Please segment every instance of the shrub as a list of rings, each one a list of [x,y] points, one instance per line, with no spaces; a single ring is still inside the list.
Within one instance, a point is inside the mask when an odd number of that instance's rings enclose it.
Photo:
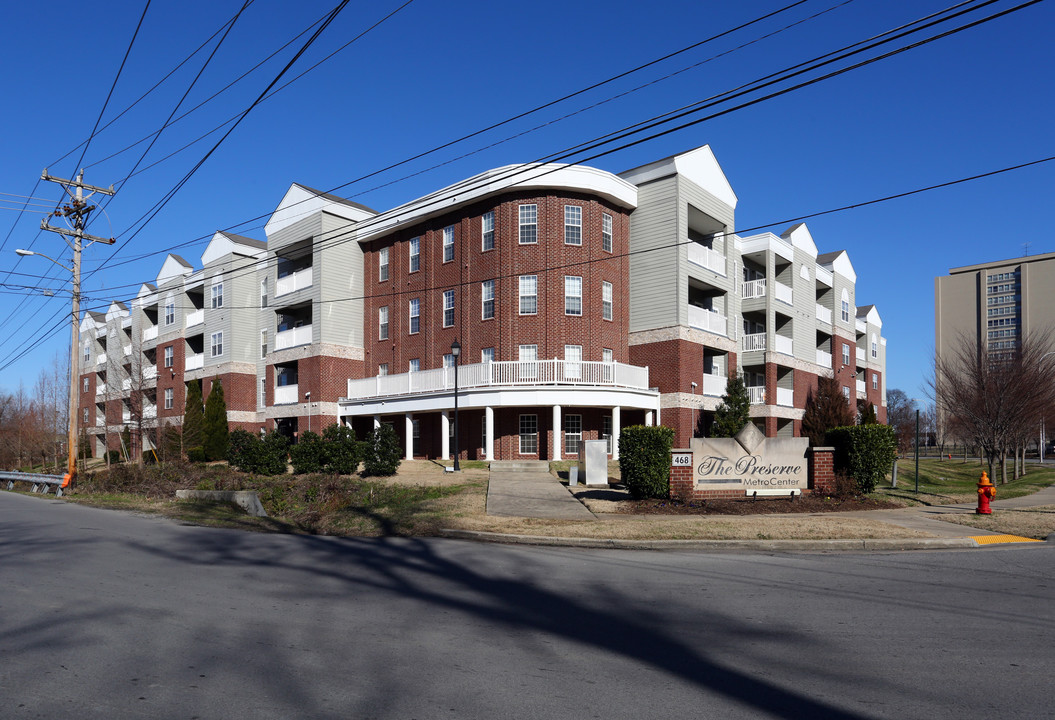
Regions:
[[[326,458],[326,449],[320,436],[313,432],[308,431],[301,434],[298,443],[290,448],[290,457],[294,474],[318,473],[323,471]]]
[[[266,475],[276,475],[285,473],[287,466],[287,454],[288,440],[285,436],[275,432],[270,433],[261,438],[252,433],[239,429],[230,434],[227,458],[231,465],[246,473]]]
[[[122,458],[120,450],[108,450],[107,453],[107,458],[110,463],[120,463]]]
[[[885,425],[871,425],[865,425],[834,428],[827,433],[826,442],[835,447],[835,472],[844,472],[854,478],[858,492],[865,494],[873,492],[876,486],[890,468],[896,455],[897,443],[893,427]]]
[[[188,448],[187,453],[188,460],[191,462],[205,462],[207,458],[204,448],[199,446],[197,447]]]
[[[329,472],[346,475],[356,473],[363,453],[361,445],[356,439],[354,431],[349,427],[338,424],[327,426],[323,433],[326,470]]]
[[[201,386],[199,380],[193,380],[188,385],[185,404],[185,409],[182,424],[182,439],[183,447],[188,449],[188,459],[190,448],[201,447],[204,439],[204,405],[202,397]]]
[[[226,458],[231,466],[241,469],[246,471],[246,466],[259,452],[260,439],[255,435],[243,429],[237,429],[230,433],[227,454]]]
[[[224,392],[221,381],[217,379],[213,383],[209,396],[205,403],[203,422],[203,439],[202,444],[208,461],[219,460],[226,457],[229,440],[229,430]]]
[[[287,437],[277,432],[269,432],[260,441],[261,450],[255,471],[261,474],[268,475],[284,474],[287,469],[287,462],[289,442]]]
[[[627,426],[621,431],[619,439],[621,477],[629,492],[636,498],[651,497],[662,498],[669,496],[669,476],[674,430],[665,426],[638,426]]]
[[[365,442],[363,465],[364,465],[362,476],[390,476],[395,474],[403,456],[403,450],[400,446],[398,437],[390,425],[383,424],[369,433]]]

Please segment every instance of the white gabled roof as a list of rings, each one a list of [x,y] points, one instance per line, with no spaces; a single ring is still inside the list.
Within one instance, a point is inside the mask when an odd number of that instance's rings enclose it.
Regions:
[[[841,250],[819,255],[817,259],[818,264],[843,277],[848,278],[851,282],[856,283],[856,272],[849,258],[848,254],[845,250]]]
[[[202,264],[206,265],[229,254],[234,254],[247,257],[262,258],[266,253],[266,243],[237,235],[221,232],[216,232],[201,257]]]
[[[671,175],[676,173],[685,177],[709,192],[731,208],[735,209],[738,199],[708,144],[693,150],[657,161],[620,173],[620,177],[636,185]]]
[[[156,279],[156,284],[160,286],[175,278],[188,275],[192,272],[192,265],[178,255],[169,254],[166,259]]]
[[[856,318],[862,318],[866,320],[866,322],[877,327],[882,327],[882,320],[875,305],[867,305],[856,308]]]
[[[124,303],[117,301],[112,301],[107,311],[105,316],[107,320],[126,317],[129,315],[129,311],[127,307]]]
[[[264,228],[265,234],[269,236],[294,223],[317,212],[324,211],[357,222],[376,216],[376,211],[345,199],[307,187],[294,182],[287,191]]]
[[[795,247],[807,253],[812,257],[816,259],[818,255],[817,247],[807,226],[803,223],[798,223],[785,231],[781,236]]]

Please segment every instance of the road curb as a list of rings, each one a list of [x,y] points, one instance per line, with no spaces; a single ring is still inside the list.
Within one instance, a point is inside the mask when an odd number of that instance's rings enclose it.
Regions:
[[[639,540],[592,538],[571,538],[507,534],[453,529],[443,529],[439,532],[443,537],[493,543],[558,547],[622,549],[665,551],[687,550],[792,552],[801,551],[890,551],[979,548],[979,544],[970,538],[883,538],[861,539],[797,540]]]

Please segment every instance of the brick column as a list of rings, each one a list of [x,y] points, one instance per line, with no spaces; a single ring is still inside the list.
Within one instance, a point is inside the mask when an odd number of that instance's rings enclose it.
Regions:
[[[834,464],[834,447],[812,447],[810,453],[810,460],[809,467],[810,475],[809,486],[813,493],[822,494],[828,494],[834,491],[835,487]]]
[[[685,502],[690,502],[693,498],[694,491],[693,474],[693,466],[672,466],[670,471],[669,492],[670,499],[679,499]],[[673,453],[686,453],[691,452],[690,450],[674,450]]]

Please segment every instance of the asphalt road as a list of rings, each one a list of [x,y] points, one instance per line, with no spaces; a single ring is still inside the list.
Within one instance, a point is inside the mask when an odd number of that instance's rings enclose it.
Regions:
[[[454,540],[366,540],[266,535],[181,526],[165,521],[0,492],[0,718],[464,718],[494,720],[568,718],[1052,718],[1052,676],[1055,669],[1055,545],[995,546],[974,550],[873,554],[721,554],[584,550],[480,545]]]

